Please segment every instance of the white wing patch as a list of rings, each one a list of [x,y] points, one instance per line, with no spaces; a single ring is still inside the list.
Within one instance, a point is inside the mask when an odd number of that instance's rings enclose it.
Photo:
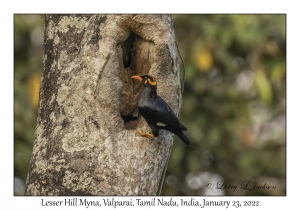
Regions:
[[[160,126],[167,126],[167,125],[160,122],[156,122],[158,123],[155,125]]]

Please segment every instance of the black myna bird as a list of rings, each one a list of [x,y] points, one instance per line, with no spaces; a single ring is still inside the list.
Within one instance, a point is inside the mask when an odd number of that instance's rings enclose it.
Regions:
[[[189,145],[190,143],[189,139],[185,135],[182,131],[188,130],[182,125],[174,113],[168,105],[157,93],[157,84],[155,78],[151,76],[147,75],[140,75],[138,76],[132,76],[131,78],[139,81],[144,83],[144,89],[141,95],[140,99],[138,103],[138,109],[141,114],[144,118],[151,129],[153,134],[145,133],[137,131],[136,133],[142,136],[149,138],[157,137],[159,134],[159,129],[163,129],[171,132],[177,135],[185,144]]]

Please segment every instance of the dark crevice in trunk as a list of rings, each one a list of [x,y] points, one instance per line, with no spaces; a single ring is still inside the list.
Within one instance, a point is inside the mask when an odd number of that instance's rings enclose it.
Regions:
[[[135,40],[136,34],[132,32],[131,32],[128,38],[123,42],[121,44],[123,55],[122,53],[123,61],[123,66],[126,70],[127,67],[130,67],[131,63],[132,52],[133,48],[133,44]]]
[[[149,43],[133,32],[131,32],[128,38],[123,42],[119,44],[123,53],[119,53],[120,73],[120,78],[123,84],[123,87],[121,93],[120,110],[120,114],[124,122],[124,129],[136,129],[137,126],[140,120],[140,115],[139,117],[137,106],[140,95],[143,89],[143,84],[132,80],[130,76],[144,74],[148,74],[151,67],[151,63],[149,58],[151,45],[147,44]]]

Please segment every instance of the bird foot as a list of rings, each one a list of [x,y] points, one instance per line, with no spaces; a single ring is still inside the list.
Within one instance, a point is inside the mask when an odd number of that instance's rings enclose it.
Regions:
[[[142,132],[144,131],[139,131],[135,130],[135,133],[140,135],[141,136],[145,137],[149,139],[154,138],[153,134],[147,133]]]

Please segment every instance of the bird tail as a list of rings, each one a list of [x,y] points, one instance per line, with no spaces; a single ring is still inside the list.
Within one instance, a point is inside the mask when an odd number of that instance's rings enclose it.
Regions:
[[[185,135],[182,131],[178,132],[176,134],[185,144],[189,145],[190,143],[190,141]]]

